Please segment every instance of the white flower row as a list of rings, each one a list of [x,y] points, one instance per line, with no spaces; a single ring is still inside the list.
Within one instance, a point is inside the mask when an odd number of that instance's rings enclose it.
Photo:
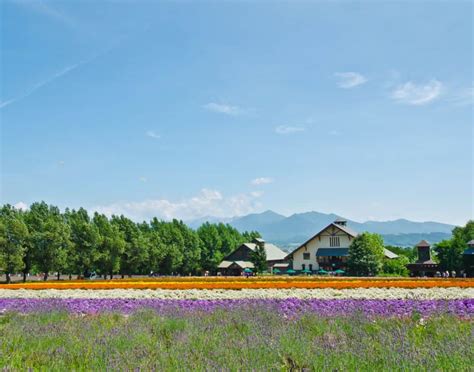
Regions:
[[[172,290],[166,289],[121,289],[99,290],[87,290],[71,289],[57,290],[53,289],[37,290],[20,289],[18,290],[0,289],[0,298],[43,298],[116,299],[200,299],[204,300],[237,299],[282,299],[287,298],[310,299],[425,299],[429,300],[444,299],[474,299],[474,288],[465,288],[453,287],[451,288],[414,288],[410,289],[400,288],[381,288],[329,289],[243,289],[239,290],[209,289]]]

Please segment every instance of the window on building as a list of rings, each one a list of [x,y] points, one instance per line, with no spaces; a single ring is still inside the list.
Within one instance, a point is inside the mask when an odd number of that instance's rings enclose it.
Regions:
[[[331,236],[330,239],[330,247],[339,247],[340,245],[340,238],[337,236]]]
[[[313,265],[311,264],[309,264],[309,270],[312,271],[313,271]]]
[[[304,253],[303,254],[303,259],[306,260],[310,260],[310,253],[308,252]]]
[[[302,270],[305,270],[305,264],[302,264]]]

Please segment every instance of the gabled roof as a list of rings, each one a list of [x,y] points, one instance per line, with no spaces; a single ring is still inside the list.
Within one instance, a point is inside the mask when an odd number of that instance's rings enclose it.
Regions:
[[[305,246],[311,241],[317,237],[326,230],[330,227],[332,226],[342,231],[350,236],[354,238],[358,235],[358,233],[346,226],[340,225],[334,222],[325,227],[320,231],[309,239],[294,250],[285,257],[287,258]]]
[[[469,246],[474,246],[474,239],[472,240],[471,240],[466,244]]]
[[[282,250],[278,247],[270,243],[265,242],[264,244],[264,248],[266,253],[267,259],[267,261],[278,260],[282,260],[286,258],[287,253]],[[257,245],[258,244],[252,243],[245,243],[242,245],[244,245],[253,251],[254,251]]]

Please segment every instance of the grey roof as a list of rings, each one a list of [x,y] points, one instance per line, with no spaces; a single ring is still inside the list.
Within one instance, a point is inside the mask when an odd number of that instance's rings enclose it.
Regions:
[[[390,259],[398,258],[399,256],[391,251],[389,250],[384,248],[384,256]]]
[[[471,240],[466,244],[469,246],[474,246],[474,239],[472,240]]]
[[[278,260],[282,260],[286,258],[287,253],[282,250],[276,246],[270,243],[265,243],[264,246],[267,258],[267,261]],[[256,243],[244,243],[245,247],[246,246],[253,251],[256,247]]]
[[[337,224],[335,223],[330,224],[334,226],[335,226],[353,237],[355,237],[359,234],[357,232],[346,226]]]
[[[221,262],[218,266],[218,268],[228,268],[231,264],[232,266],[233,261],[227,261],[225,260]]]
[[[415,246],[418,247],[430,247],[430,245],[426,240],[422,240]]]
[[[248,261],[234,261],[234,263],[242,268],[254,268],[254,264],[252,262]]]
[[[275,268],[287,268],[289,265],[289,263],[276,263],[272,266]]]
[[[265,242],[264,239],[260,238],[255,238],[254,237],[253,242],[263,243]]]
[[[324,231],[330,227],[333,226],[339,229],[352,237],[356,237],[358,234],[357,232],[346,226],[340,225],[334,222],[325,227],[316,234],[314,235],[286,256],[288,257],[290,256],[297,251],[302,248],[312,240],[314,239]]]
[[[223,260],[218,266],[218,268],[223,269],[229,268],[231,265],[235,264],[240,267],[244,269],[245,268],[254,268],[254,266],[252,262],[248,261],[229,261]]]
[[[323,256],[348,256],[349,248],[319,248],[316,253],[316,256],[320,257]]]

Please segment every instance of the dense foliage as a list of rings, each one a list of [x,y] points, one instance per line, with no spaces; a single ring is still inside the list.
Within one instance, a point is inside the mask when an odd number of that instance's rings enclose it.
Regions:
[[[464,227],[457,227],[453,229],[452,238],[448,240],[445,240],[435,245],[434,249],[440,264],[442,270],[456,271],[459,272],[465,269],[463,261],[463,252],[466,250],[468,242],[474,239],[474,220],[472,220],[467,222]]]
[[[349,248],[348,269],[351,274],[359,276],[361,275],[366,276],[372,276],[377,274],[381,271],[384,255],[383,251],[384,247],[383,239],[380,235],[366,232],[358,235],[352,242]]]
[[[27,211],[18,210],[9,205],[3,206],[0,210],[0,271],[6,274],[8,282],[12,273],[23,272],[25,281],[29,272],[42,272],[46,281],[51,272],[73,275],[89,276],[93,273],[105,276],[155,273],[160,274],[199,274],[205,271],[215,272],[217,266],[222,259],[244,242],[260,236],[257,232],[247,232],[243,234],[228,224],[215,224],[205,223],[195,232],[181,221],[175,220],[169,222],[161,221],[155,218],[148,222],[136,223],[123,216],[113,216],[109,218],[102,214],[96,213],[91,217],[85,209],[60,211],[57,207],[42,202],[32,204]]]

